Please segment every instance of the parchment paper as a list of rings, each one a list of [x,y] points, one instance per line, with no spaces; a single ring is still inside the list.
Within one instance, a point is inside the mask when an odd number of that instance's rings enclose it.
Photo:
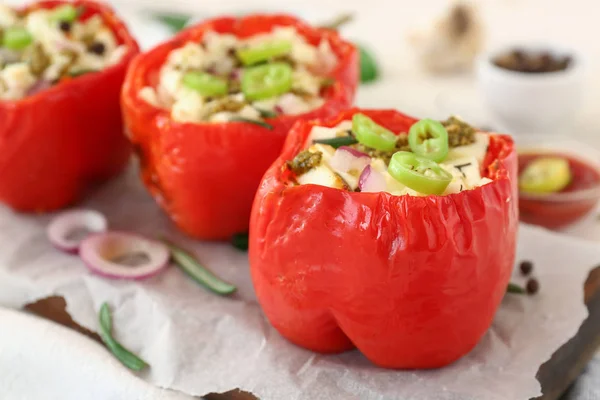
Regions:
[[[165,234],[180,244],[193,248],[203,263],[239,286],[239,293],[231,298],[221,298],[205,291],[176,268],[171,268],[161,275],[143,282],[125,282],[104,279],[90,274],[78,258],[56,251],[46,239],[45,228],[51,216],[19,215],[0,207],[0,305],[16,308],[54,293],[66,297],[69,312],[78,323],[97,332],[96,314],[102,302],[107,301],[113,306],[115,335],[128,347],[142,356],[152,367],[140,377],[160,387],[170,388],[194,395],[226,391],[237,387],[250,391],[265,400],[352,399],[527,399],[541,394],[535,375],[539,367],[553,352],[574,335],[587,314],[583,301],[583,284],[590,268],[600,263],[600,246],[521,225],[518,258],[535,262],[535,274],[541,284],[541,293],[533,297],[506,295],[491,329],[472,353],[451,366],[440,370],[422,372],[385,370],[374,367],[356,351],[334,356],[317,355],[288,344],[265,320],[255,299],[249,277],[247,255],[226,244],[192,242],[178,235],[170,223],[142,188],[132,167],[126,175],[96,190],[82,207],[92,207],[107,214],[112,228],[135,231],[152,236]],[[524,283],[517,273],[514,282]]]

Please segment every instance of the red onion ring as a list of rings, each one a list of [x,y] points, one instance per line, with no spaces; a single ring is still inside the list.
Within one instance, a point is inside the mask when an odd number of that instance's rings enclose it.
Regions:
[[[80,250],[80,256],[88,268],[94,273],[108,278],[119,279],[146,279],[159,273],[169,265],[170,251],[164,243],[133,233],[113,231],[90,236],[81,243]]]
[[[350,147],[342,146],[336,150],[330,162],[331,167],[338,171],[346,173],[352,170],[354,170],[360,173],[364,170],[366,166],[370,164],[371,159],[368,155]]]
[[[369,165],[367,165],[361,174],[359,178],[359,183],[358,185],[362,193],[363,192],[380,192],[385,191],[387,187],[385,177],[379,172],[374,169]]]
[[[47,234],[50,241],[55,247],[66,252],[73,253],[77,253],[80,245],[84,238],[92,233],[97,233],[107,231],[107,219],[100,213],[93,210],[74,210],[62,213],[52,220],[47,229]]]

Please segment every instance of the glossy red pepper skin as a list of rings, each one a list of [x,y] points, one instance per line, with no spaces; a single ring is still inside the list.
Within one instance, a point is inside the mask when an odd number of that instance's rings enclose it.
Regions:
[[[258,299],[268,319],[281,334],[295,344],[318,352],[333,353],[357,348],[376,365],[391,368],[433,368],[447,365],[469,352],[488,329],[507,287],[514,263],[518,218],[516,183],[516,154],[509,136],[492,135],[483,174],[494,181],[479,188],[451,195],[419,197],[395,196],[385,193],[356,193],[315,185],[290,186],[290,173],[285,163],[298,153],[314,125],[333,126],[350,117],[359,110],[348,110],[334,120],[298,123],[290,133],[281,155],[264,176],[255,200],[251,220],[249,249],[252,279]],[[415,120],[395,111],[361,111],[394,132],[406,132]]]
[[[213,19],[183,31],[171,40],[136,58],[127,76],[122,97],[122,101],[127,127],[141,161],[144,184],[181,230],[197,238],[215,240],[229,239],[233,234],[248,231],[250,212],[255,193],[263,174],[280,153],[287,133],[297,120],[328,117],[351,105],[358,80],[358,58],[354,46],[344,41],[333,31],[311,27],[293,17],[281,15],[254,15],[237,19],[232,17]],[[245,37],[269,31],[276,26],[293,26],[314,45],[324,38],[328,38],[339,60],[338,65],[332,74],[336,82],[324,92],[326,102],[321,108],[299,116],[282,116],[266,120],[275,128],[271,130],[248,123],[181,123],[171,120],[169,111],[155,108],[138,98],[138,92],[144,86],[156,84],[158,72],[169,52],[191,40],[199,41],[208,30]]]
[[[71,79],[66,79],[46,90],[17,101],[0,101],[0,201],[18,211],[31,212],[52,211],[69,205],[81,197],[90,183],[109,178],[124,170],[132,149],[123,132],[123,125],[119,102],[120,91],[129,62],[139,51],[138,45],[112,10],[106,5],[84,0],[69,3],[86,8],[81,18],[87,18],[94,14],[99,14],[114,33],[119,43],[127,45],[129,50],[121,62],[98,73],[92,73]],[[54,7],[67,2],[59,1],[44,1],[30,6],[24,10]]]

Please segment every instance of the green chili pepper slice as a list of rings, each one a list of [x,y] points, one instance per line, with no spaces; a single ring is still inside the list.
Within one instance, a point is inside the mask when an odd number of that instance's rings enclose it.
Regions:
[[[519,178],[519,187],[522,192],[533,194],[542,194],[553,193],[561,191],[571,182],[572,176],[568,160],[560,157],[540,157],[530,162],[524,169]]]
[[[256,45],[245,48],[237,49],[237,55],[241,62],[246,66],[255,64],[266,61],[270,59],[283,56],[291,52],[292,44],[289,40],[272,40],[270,41],[266,41]]]
[[[292,83],[292,68],[289,64],[281,62],[268,64],[251,67],[245,69],[242,76],[241,87],[243,93],[247,100],[261,100],[277,96],[286,93],[291,89]]]
[[[140,371],[148,367],[148,364],[143,360],[125,348],[117,341],[116,341],[112,335],[112,317],[107,303],[103,303],[100,310],[99,317],[99,324],[101,329],[100,334],[102,340],[108,348],[123,365],[135,371]]]
[[[32,35],[24,28],[20,27],[13,27],[11,28],[7,28],[2,35],[3,45],[5,47],[12,50],[20,50],[25,48],[32,43],[33,39]]]
[[[435,162],[426,158],[418,156],[412,152],[400,151],[394,154],[391,159],[388,168],[389,174],[401,183],[414,190],[420,193],[428,195],[441,195],[452,180],[452,175]]]
[[[69,4],[67,4],[57,7],[52,11],[51,18],[54,21],[74,22],[78,18],[79,14],[78,10],[74,6]]]
[[[189,72],[183,75],[182,81],[183,85],[190,89],[197,91],[201,95],[207,97],[224,95],[228,93],[228,84],[226,80],[210,74],[202,72]]]
[[[397,137],[393,132],[376,123],[370,118],[364,114],[358,113],[353,116],[352,123],[352,130],[358,142],[366,146],[377,150],[386,151],[393,151],[396,145]]]
[[[424,157],[436,162],[441,162],[447,157],[449,149],[448,138],[448,133],[444,126],[439,122],[429,119],[424,119],[413,124],[409,130],[408,141],[412,151],[419,156]]]

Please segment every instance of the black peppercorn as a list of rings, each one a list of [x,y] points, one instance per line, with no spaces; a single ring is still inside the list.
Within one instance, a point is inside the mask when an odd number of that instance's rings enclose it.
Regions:
[[[540,287],[538,280],[537,280],[533,278],[531,279],[529,279],[526,285],[526,289],[528,294],[532,295],[537,293],[539,290],[539,285]]]
[[[532,272],[533,268],[533,263],[530,261],[529,261],[525,260],[527,261],[522,261],[520,264],[520,269],[521,273],[525,276],[527,276]]]
[[[99,55],[103,55],[105,51],[105,47],[104,43],[100,42],[93,42],[89,47],[89,51],[95,54]]]

